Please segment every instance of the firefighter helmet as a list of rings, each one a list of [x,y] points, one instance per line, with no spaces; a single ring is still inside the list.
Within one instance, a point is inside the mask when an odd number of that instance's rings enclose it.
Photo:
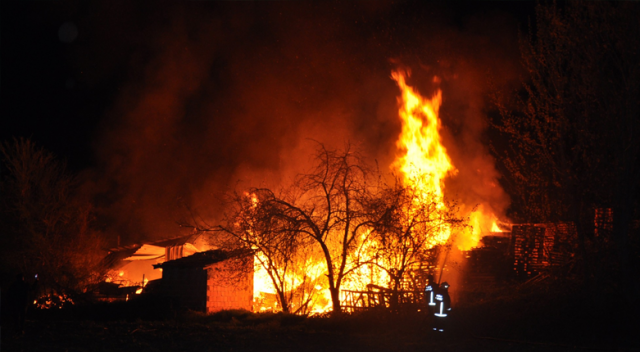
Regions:
[[[443,282],[441,285],[442,288],[447,289],[449,288],[449,284],[447,282]]]

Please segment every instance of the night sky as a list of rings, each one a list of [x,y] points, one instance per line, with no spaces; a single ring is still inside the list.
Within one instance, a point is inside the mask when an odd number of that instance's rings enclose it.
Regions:
[[[395,141],[400,127],[396,111],[397,88],[390,78],[391,69],[406,68],[412,70],[413,83],[426,97],[433,92],[432,76],[442,77],[444,141],[454,161],[469,165],[449,187],[468,195],[470,203],[479,199],[491,203],[497,212],[505,212],[509,197],[464,188],[469,178],[493,179],[497,176],[486,148],[486,95],[491,87],[508,87],[519,78],[517,31],[526,32],[535,4],[531,2],[458,2],[454,4],[394,2],[303,3],[293,2],[197,2],[173,3],[54,1],[2,1],[1,104],[0,140],[26,136],[68,162],[71,170],[80,174],[100,213],[101,227],[113,237],[117,234],[132,240],[169,237],[177,232],[174,224],[183,217],[185,205],[215,219],[220,210],[215,199],[223,192],[240,184],[277,185],[303,168],[314,145],[310,138],[338,148],[349,140],[385,168],[393,158]]]

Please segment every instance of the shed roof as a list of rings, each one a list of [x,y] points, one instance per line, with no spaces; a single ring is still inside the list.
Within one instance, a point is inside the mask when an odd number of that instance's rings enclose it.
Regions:
[[[172,268],[181,267],[185,268],[190,267],[203,267],[230,259],[244,257],[249,255],[253,252],[245,249],[241,249],[229,251],[218,249],[201,252],[185,257],[153,265],[154,268]]]
[[[125,265],[129,262],[135,260],[143,260],[156,259],[165,255],[164,248],[169,247],[183,245],[187,243],[193,243],[201,234],[189,234],[191,235],[182,236],[146,243],[128,245],[109,249],[106,257],[102,261],[101,265],[108,270],[116,269]]]

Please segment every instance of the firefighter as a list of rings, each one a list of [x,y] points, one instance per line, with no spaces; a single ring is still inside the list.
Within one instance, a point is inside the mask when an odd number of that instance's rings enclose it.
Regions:
[[[436,308],[435,306],[434,318],[433,331],[444,332],[446,323],[449,319],[449,317],[451,310],[451,301],[450,296],[448,292],[449,284],[444,281],[436,291],[434,297],[435,295]]]
[[[434,281],[433,275],[429,275],[427,279],[428,279],[428,283],[425,287],[425,297],[427,305],[428,312],[432,315],[435,311],[436,302],[435,300],[435,296],[437,289],[437,285]]]

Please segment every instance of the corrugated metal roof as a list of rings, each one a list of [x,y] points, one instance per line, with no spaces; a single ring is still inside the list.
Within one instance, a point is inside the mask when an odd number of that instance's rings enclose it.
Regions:
[[[124,261],[126,258],[131,256],[143,245],[131,245],[133,246],[123,247],[120,248],[116,251],[111,251],[101,262],[102,267],[108,270],[116,269],[126,264]]]
[[[133,248],[137,249],[136,250],[145,244],[161,247],[169,247],[173,246],[182,245],[186,243],[193,243],[203,234],[189,234],[191,235],[181,236],[160,240],[153,242],[146,242],[124,246],[117,247],[108,249],[110,253],[122,251],[127,251]]]
[[[193,243],[202,234],[191,234],[189,235],[176,237],[168,239],[165,239],[154,242],[128,245],[109,249],[109,253],[101,262],[102,267],[108,270],[115,270],[125,265],[132,260],[142,260],[158,258],[164,255],[164,252],[156,251],[157,255],[149,255],[144,251],[143,247],[146,246],[149,248],[154,247],[169,247],[183,245],[186,243]],[[143,249],[143,253],[137,253],[139,249]],[[135,256],[138,254],[142,254],[143,255]]]

